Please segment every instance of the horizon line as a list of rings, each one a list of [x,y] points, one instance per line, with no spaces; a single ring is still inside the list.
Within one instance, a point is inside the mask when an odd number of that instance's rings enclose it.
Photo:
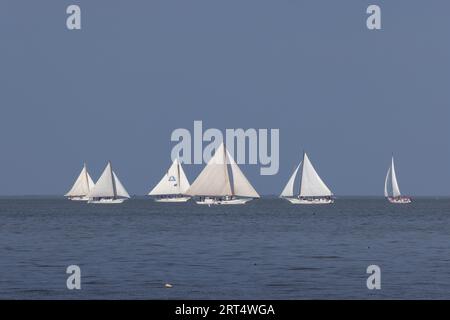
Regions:
[[[0,198],[15,197],[48,197],[67,198],[62,194],[0,194]],[[385,195],[372,195],[368,194],[364,195],[354,195],[349,194],[345,195],[332,195],[337,198],[342,197],[347,198],[352,197],[356,197],[354,198],[360,197],[385,198]],[[450,194],[442,194],[440,195],[406,195],[404,196],[415,197],[430,198],[435,197],[446,198],[450,198]],[[278,194],[261,194],[260,197],[271,197],[282,198]],[[146,197],[151,198],[152,196],[145,194],[132,194],[131,197]]]

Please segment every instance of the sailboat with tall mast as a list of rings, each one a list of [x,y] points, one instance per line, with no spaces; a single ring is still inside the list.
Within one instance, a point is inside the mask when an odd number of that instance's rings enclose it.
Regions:
[[[244,204],[252,199],[261,197],[256,191],[244,175],[223,143],[222,142],[215,152],[214,156],[210,160],[188,190],[187,194],[197,198],[196,203],[210,205],[233,205]]]
[[[303,159],[296,168],[290,178],[282,192],[280,197],[288,200],[293,204],[329,204],[334,202],[333,194],[320,177],[309,159],[308,155],[304,151]],[[301,169],[300,178],[300,186],[299,193],[295,195],[294,187],[296,178],[299,171]]]
[[[391,164],[386,174],[384,190],[384,194],[390,203],[400,204],[404,204],[411,203],[411,198],[406,196],[402,196],[399,187],[396,175],[394,162],[394,158],[392,155]]]
[[[150,191],[149,195],[154,197],[155,202],[184,202],[188,201],[191,197],[185,195],[190,186],[189,182],[186,176],[179,160],[175,159],[172,164],[158,184]]]
[[[108,163],[102,174],[96,183],[93,189],[88,194],[89,199],[88,203],[105,204],[114,204],[121,203],[130,198],[128,193],[120,181],[115,173],[112,168],[111,162]]]
[[[86,163],[84,163],[83,168],[75,182],[69,192],[64,195],[70,200],[77,201],[88,201],[89,199],[87,196],[90,191],[94,186],[94,182],[88,172]]]

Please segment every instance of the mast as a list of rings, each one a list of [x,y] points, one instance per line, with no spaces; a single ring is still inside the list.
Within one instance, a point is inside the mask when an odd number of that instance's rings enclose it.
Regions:
[[[86,181],[88,193],[90,190],[89,181],[87,167],[86,162],[84,162],[85,179]]]
[[[394,197],[398,197],[402,195],[401,194],[398,183],[395,170],[394,158],[392,155],[391,166],[391,173],[392,189],[393,195]]]
[[[112,168],[112,165],[110,160],[108,163],[110,167],[110,171],[112,180],[113,191],[114,197],[115,198],[117,197],[117,193],[115,180],[114,175]]]
[[[180,195],[181,193],[181,187],[180,170],[180,163],[177,157],[176,162],[177,160],[177,185]]]
[[[301,195],[302,187],[303,172],[304,172],[305,155],[306,153],[304,149],[303,152],[303,156],[301,164],[301,172],[299,181],[300,185],[299,190],[299,196]]]
[[[224,164],[225,176],[226,182],[230,187],[231,192],[231,196],[234,196],[235,192],[234,191],[234,185],[231,183],[230,178],[228,167],[227,149],[225,143],[223,143],[223,147],[224,153],[223,151]],[[232,177],[232,174],[231,175]]]

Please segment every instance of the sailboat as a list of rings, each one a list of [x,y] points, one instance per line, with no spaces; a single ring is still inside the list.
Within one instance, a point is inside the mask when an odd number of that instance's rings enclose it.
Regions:
[[[388,170],[385,179],[384,194],[390,203],[401,204],[411,203],[411,198],[401,195],[396,175],[394,163],[394,156],[391,160],[391,165]]]
[[[88,203],[111,204],[121,203],[131,197],[130,196],[120,181],[115,173],[112,168],[111,162],[108,163],[102,174],[96,183],[93,189],[88,194],[89,199]]]
[[[157,185],[150,191],[149,195],[155,197],[155,202],[184,202],[188,201],[191,197],[185,195],[190,186],[189,182],[180,163],[178,159],[175,159],[170,167],[166,173]]]
[[[198,197],[197,204],[216,205],[231,205],[244,204],[254,198],[259,198],[259,195],[244,175],[228,151],[223,143],[222,143],[215,152],[214,156],[210,160],[206,166],[193,183],[187,192],[188,195]]]
[[[90,191],[94,186],[94,183],[87,170],[86,162],[82,169],[79,175],[69,192],[64,195],[69,199],[75,201],[88,201],[89,198],[87,196]]]
[[[282,192],[280,196],[281,198],[285,198],[293,204],[329,204],[334,202],[333,194],[327,186],[322,180],[316,171],[309,159],[308,155],[304,152],[303,159],[296,168]],[[301,169],[300,191],[298,195],[294,195],[294,186],[297,173]]]

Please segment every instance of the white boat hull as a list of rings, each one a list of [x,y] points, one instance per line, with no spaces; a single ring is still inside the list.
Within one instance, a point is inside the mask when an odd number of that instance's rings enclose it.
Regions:
[[[69,200],[74,201],[88,201],[89,199],[88,197],[82,196],[80,197],[68,197]]]
[[[330,204],[334,203],[334,199],[326,198],[315,198],[311,199],[301,198],[286,198],[290,203],[295,204],[302,204],[313,205],[326,204]]]
[[[389,197],[387,198],[390,203],[397,204],[408,204],[412,202],[410,197]]]
[[[122,198],[118,199],[106,198],[102,199],[94,200],[89,200],[88,203],[91,204],[118,204],[122,203],[127,199]]]
[[[170,203],[177,203],[186,202],[191,198],[189,197],[173,197],[171,198],[155,198],[154,200],[155,202]]]
[[[221,199],[209,198],[205,198],[207,199],[197,200],[196,203],[200,205],[240,205],[244,204],[249,201],[253,199],[251,198],[229,199]]]

